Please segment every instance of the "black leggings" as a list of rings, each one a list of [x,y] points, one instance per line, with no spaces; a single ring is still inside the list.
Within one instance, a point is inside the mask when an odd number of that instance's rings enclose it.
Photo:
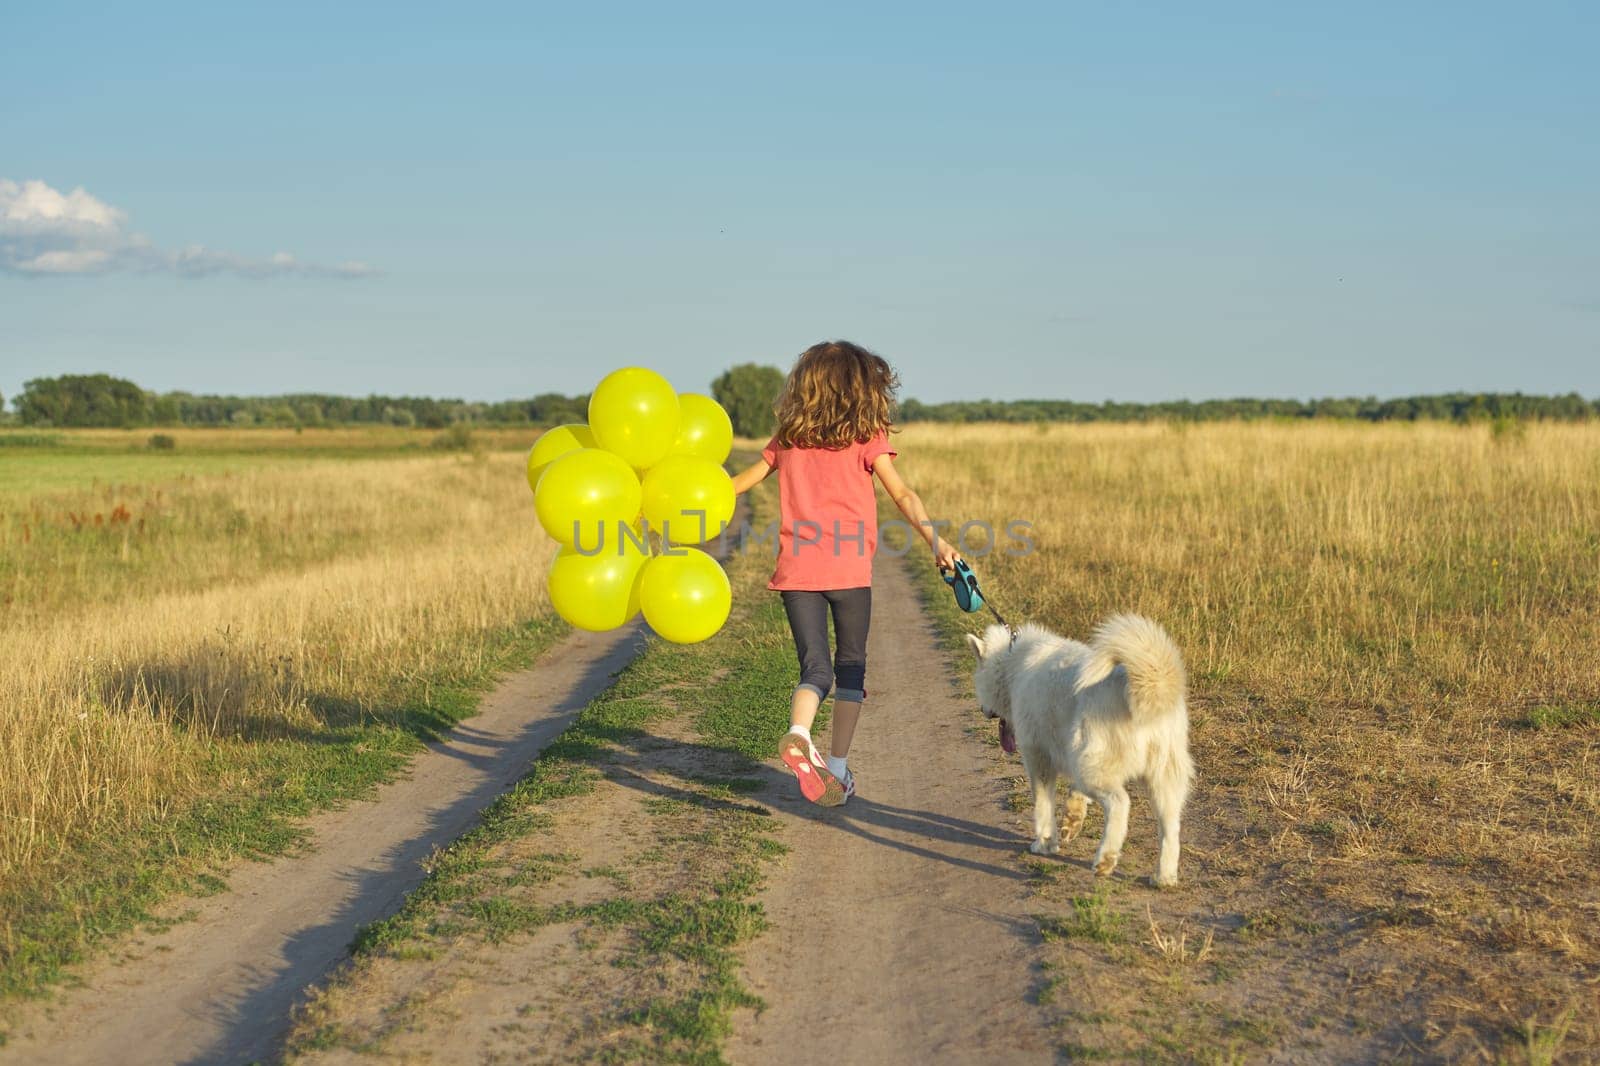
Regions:
[[[816,591],[783,590],[781,594],[795,643],[800,667],[800,681],[797,687],[814,690],[820,699],[826,699],[837,677],[837,700],[861,702],[867,697],[864,687],[867,643],[871,609],[871,586],[840,590]],[[830,660],[828,634],[828,615],[831,608],[836,644],[836,656]]]

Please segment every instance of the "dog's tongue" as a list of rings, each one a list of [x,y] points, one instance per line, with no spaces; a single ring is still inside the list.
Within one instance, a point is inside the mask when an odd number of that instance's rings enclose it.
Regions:
[[[1015,753],[1017,748],[1015,736],[1007,720],[999,718],[999,734],[1001,746],[1006,753],[1010,754]]]

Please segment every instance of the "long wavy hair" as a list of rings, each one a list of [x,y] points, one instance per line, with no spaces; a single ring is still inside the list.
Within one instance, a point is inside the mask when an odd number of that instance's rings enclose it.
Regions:
[[[855,442],[863,443],[892,428],[899,378],[885,359],[854,343],[836,340],[815,344],[799,356],[774,407],[777,420],[776,441],[781,447],[839,449]]]

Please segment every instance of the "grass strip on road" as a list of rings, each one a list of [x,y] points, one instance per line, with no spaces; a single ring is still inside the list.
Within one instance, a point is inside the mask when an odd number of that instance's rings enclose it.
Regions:
[[[352,1051],[398,1055],[442,1046],[467,1059],[539,1049],[542,1055],[580,1060],[720,1063],[734,1010],[760,1005],[738,978],[738,949],[766,926],[756,895],[769,863],[785,851],[770,813],[739,798],[762,787],[775,771],[765,764],[786,724],[794,661],[780,603],[762,591],[771,560],[751,555],[729,560],[738,611],[719,636],[699,645],[677,646],[655,639],[538,759],[520,782],[485,811],[482,824],[436,856],[427,879],[393,917],[366,928],[356,941],[354,961],[313,997],[290,1038],[290,1057],[310,1062]],[[524,1002],[500,999],[509,985]]]

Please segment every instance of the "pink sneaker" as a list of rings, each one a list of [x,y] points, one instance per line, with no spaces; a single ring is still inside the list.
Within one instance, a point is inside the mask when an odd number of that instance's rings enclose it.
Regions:
[[[778,754],[783,763],[795,774],[803,796],[809,801],[822,806],[831,807],[841,805],[847,797],[843,786],[829,770],[808,737],[795,732],[788,732],[780,741]]]

